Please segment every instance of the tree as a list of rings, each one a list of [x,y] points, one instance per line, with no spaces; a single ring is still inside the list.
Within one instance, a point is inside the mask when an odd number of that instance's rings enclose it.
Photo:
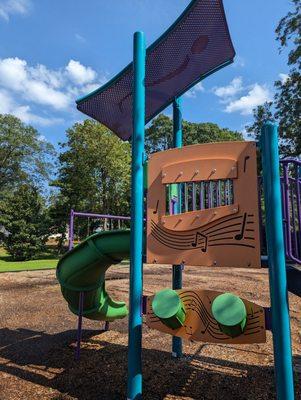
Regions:
[[[61,232],[65,231],[69,213],[71,208],[87,212],[91,211],[106,214],[128,215],[130,200],[130,163],[131,159],[130,144],[122,141],[104,126],[92,120],[86,120],[81,123],[76,123],[72,128],[67,130],[67,142],[60,145],[62,151],[59,156],[58,176],[52,184],[57,187],[59,192],[51,208],[51,214],[56,222],[61,222],[60,228],[57,223],[57,229]]]
[[[297,66],[300,70],[301,64],[301,5],[300,0],[292,0],[294,7],[293,11],[289,11],[287,15],[281,19],[276,29],[277,40],[280,42],[281,50],[286,47],[291,43],[292,44],[292,48],[289,53],[288,58],[288,65]]]
[[[264,122],[269,121],[275,122],[273,121],[275,121],[272,110],[273,102],[267,102],[262,105],[258,106],[253,112],[254,121],[252,125],[250,125],[246,126],[246,129],[250,136],[254,137],[255,140],[259,140],[260,135],[262,126],[263,126]]]
[[[288,13],[285,17],[280,20],[276,30],[277,40],[279,41],[281,51],[289,45],[292,45],[288,55],[288,64],[291,68],[287,79],[275,82],[275,86],[277,91],[275,97],[275,117],[279,120],[280,134],[284,141],[283,150],[284,154],[297,155],[301,154],[301,140],[300,136],[301,120],[301,76],[300,72],[301,64],[301,5],[300,0],[293,0],[294,9]]]
[[[0,201],[0,223],[8,233],[8,235],[2,235],[2,240],[5,248],[14,260],[18,261],[31,259],[39,255],[45,248],[45,244],[49,235],[49,231],[50,223],[43,199],[39,194],[38,189],[34,186],[30,184],[22,184]]]
[[[255,135],[257,135],[266,119],[278,120],[279,124],[279,134],[282,140],[280,146],[280,150],[283,155],[289,155],[293,156],[300,155],[301,151],[301,138],[300,134],[301,126],[301,76],[300,72],[301,62],[301,5],[300,0],[292,0],[294,8],[285,17],[281,19],[276,29],[276,38],[280,44],[280,52],[290,45],[291,49],[288,55],[288,61],[287,63],[290,68],[289,74],[281,80],[275,82],[276,91],[273,103],[269,103],[254,110],[254,124],[246,128],[250,132],[253,128]]]
[[[157,118],[153,119],[150,125],[146,130],[145,141],[145,145],[146,153],[148,154],[165,150],[172,147],[173,135],[173,124],[171,119],[164,114],[160,114]]]
[[[217,124],[211,123],[192,123],[187,121],[183,121],[183,145],[189,145],[202,143],[243,140],[243,137],[241,133],[224,128],[220,128]],[[148,154],[168,149],[168,148],[172,147],[173,135],[173,124],[171,118],[161,114],[152,121],[150,126],[146,129],[146,151]]]
[[[279,81],[275,82],[275,86],[277,90],[275,97],[275,117],[279,122],[279,128],[280,136],[283,140],[281,150],[285,155],[296,156],[301,154],[301,139],[300,135],[301,129],[301,76],[300,72],[296,70],[291,71],[287,79],[283,82]]]
[[[24,124],[17,118],[11,115],[0,115],[0,194],[3,194],[5,190],[15,188],[19,184],[30,180],[38,183],[44,179],[48,179],[51,169],[51,159],[54,154],[53,146],[49,143],[41,139],[41,135],[33,127]]]

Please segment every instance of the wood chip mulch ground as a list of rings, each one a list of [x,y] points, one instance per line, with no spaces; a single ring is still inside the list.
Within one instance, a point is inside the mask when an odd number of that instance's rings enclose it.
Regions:
[[[74,349],[76,334],[76,317],[70,313],[61,295],[59,286],[55,278],[55,270],[0,274],[0,400],[75,400],[113,400],[126,399],[127,354],[127,319],[112,323],[110,331],[104,332],[102,323],[84,320],[83,345],[80,362],[74,360]],[[271,400],[275,398],[272,340],[269,332],[266,345],[217,345],[184,342],[184,357],[178,360],[171,357],[171,337],[149,329],[144,325],[143,345],[144,399],[149,400],[196,399],[203,400]],[[267,270],[217,269],[187,267],[184,276],[184,287],[204,288],[223,291],[230,291],[264,306],[269,306],[269,291]],[[296,399],[301,399],[301,299],[290,294],[291,319]],[[128,300],[128,266],[115,266],[109,269],[107,288],[116,300]],[[171,267],[159,266],[146,266],[144,278],[145,294],[150,294],[171,284]]]

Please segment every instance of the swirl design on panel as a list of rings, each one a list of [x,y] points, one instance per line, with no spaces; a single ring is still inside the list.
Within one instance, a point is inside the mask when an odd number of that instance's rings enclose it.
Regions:
[[[185,306],[187,313],[192,312],[194,313],[196,319],[200,320],[202,328],[200,332],[192,332],[192,327],[186,324],[184,326],[186,334],[193,340],[201,340],[202,336],[206,333],[213,339],[215,339],[221,342],[223,341],[232,340],[232,338],[224,334],[221,330],[217,322],[212,316],[210,311],[201,298],[196,292],[189,290],[180,293],[180,297]],[[259,334],[263,328],[260,317],[260,311],[255,311],[251,308],[247,315],[247,325],[245,330],[242,334],[242,336],[249,336]],[[153,314],[152,308],[150,308],[150,312],[149,319],[151,323],[160,323],[160,319]],[[210,305],[211,300],[208,298]]]
[[[182,234],[164,229],[159,225],[152,221],[151,222],[151,235],[161,244],[172,249],[181,250],[199,249],[203,252],[206,253],[209,247],[224,246],[239,246],[251,248],[255,249],[255,227],[254,214],[245,213],[240,215],[231,217],[217,222],[206,228],[185,232],[187,233]]]

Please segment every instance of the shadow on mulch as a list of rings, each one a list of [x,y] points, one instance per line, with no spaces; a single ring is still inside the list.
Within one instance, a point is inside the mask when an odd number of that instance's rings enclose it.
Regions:
[[[72,330],[52,335],[42,332],[24,329],[12,330],[4,328],[0,330],[0,356],[8,361],[0,365],[0,372],[5,372],[32,383],[55,389],[61,393],[52,399],[59,400],[74,398],[81,400],[111,400],[124,399],[126,391],[127,365],[127,346],[115,344],[102,340],[98,330],[85,330],[83,334],[84,348],[82,349],[80,361],[74,361],[74,349],[70,345],[76,336],[76,332]],[[201,354],[202,349],[207,345],[202,345],[196,354],[178,360],[172,359],[169,352],[150,349],[143,349],[144,389],[144,399],[149,400],[171,399],[180,398],[186,399],[209,400],[227,399],[236,400],[275,399],[274,377],[273,368],[256,366],[212,358]],[[300,376],[296,377],[296,383],[300,380]],[[298,383],[298,393],[300,388]]]

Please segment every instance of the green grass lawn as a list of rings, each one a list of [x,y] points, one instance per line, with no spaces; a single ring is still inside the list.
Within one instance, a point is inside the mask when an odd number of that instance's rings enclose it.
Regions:
[[[57,256],[50,253],[44,254],[37,260],[25,261],[12,261],[10,256],[6,252],[3,248],[0,247],[0,273],[5,272],[10,272],[23,271],[34,270],[53,269],[56,267],[58,260]]]

